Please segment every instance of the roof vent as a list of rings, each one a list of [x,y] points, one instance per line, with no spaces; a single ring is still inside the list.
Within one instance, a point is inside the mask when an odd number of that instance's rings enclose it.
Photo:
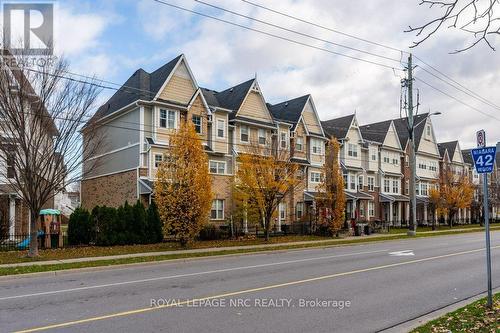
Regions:
[[[228,91],[233,92],[234,88],[230,88],[230,90]]]
[[[285,107],[289,106],[288,105],[288,102],[285,102]]]

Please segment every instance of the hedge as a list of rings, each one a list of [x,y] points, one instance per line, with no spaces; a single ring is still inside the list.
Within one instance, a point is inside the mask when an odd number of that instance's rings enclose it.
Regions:
[[[102,206],[95,206],[91,213],[81,208],[76,209],[71,216],[68,227],[68,241],[70,245],[74,245],[93,244],[102,246],[142,244],[157,243],[163,241],[163,228],[155,205],[153,202],[146,211],[142,203],[138,201],[133,207],[127,203],[117,208]]]

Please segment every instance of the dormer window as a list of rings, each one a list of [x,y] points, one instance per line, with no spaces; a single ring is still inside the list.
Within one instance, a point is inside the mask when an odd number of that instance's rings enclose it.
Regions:
[[[429,139],[431,136],[431,126],[429,125],[427,125],[426,130],[426,134]]]
[[[322,153],[322,141],[318,139],[314,139],[314,137],[311,141],[312,147],[312,153],[318,155]]]

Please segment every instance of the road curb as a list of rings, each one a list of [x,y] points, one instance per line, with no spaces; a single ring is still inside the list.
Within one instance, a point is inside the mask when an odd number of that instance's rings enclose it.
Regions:
[[[409,332],[414,329],[425,324],[430,321],[434,320],[450,312],[455,311],[472,303],[487,296],[487,292],[480,293],[482,294],[469,297],[465,299],[444,307],[414,319],[405,322],[384,330],[378,331],[378,333],[394,333]],[[500,292],[500,286],[499,288],[493,289],[493,293]]]

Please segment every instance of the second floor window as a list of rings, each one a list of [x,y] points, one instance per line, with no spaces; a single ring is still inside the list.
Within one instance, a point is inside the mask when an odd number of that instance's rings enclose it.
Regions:
[[[390,181],[388,179],[384,179],[384,191],[385,193],[389,193],[390,191]]]
[[[163,128],[167,128],[171,129],[175,128],[175,120],[176,116],[175,111],[170,110],[160,109],[160,127]]]
[[[217,137],[220,138],[224,138],[225,136],[225,121],[220,119],[218,119],[217,122]]]
[[[345,189],[348,189],[348,176],[347,174],[343,174],[343,178],[344,186]]]
[[[202,132],[202,120],[201,116],[197,115],[193,115],[192,117],[192,121],[194,125],[196,133],[201,134]]]
[[[393,180],[393,185],[392,192],[397,194],[398,192],[399,194],[399,180]]]
[[[371,159],[372,161],[376,161],[377,159],[377,150],[375,149],[371,149]]]
[[[15,176],[15,157],[13,153],[9,154],[8,153],[6,160],[7,174],[7,178],[14,178]]]
[[[163,155],[161,154],[155,154],[154,164],[155,168],[158,168],[163,161]]]
[[[311,172],[310,177],[310,181],[314,183],[319,183],[321,180],[321,173],[317,172]]]
[[[315,154],[321,154],[322,152],[322,141],[317,139],[313,139],[311,140],[312,148],[312,153]]]
[[[300,137],[300,136],[296,138],[295,149],[298,151],[302,151],[303,149],[303,137]]]
[[[286,149],[288,145],[287,142],[287,133],[285,132],[281,132],[280,135],[280,146],[282,149]]]
[[[368,187],[369,192],[370,191],[374,191],[375,179],[374,177],[368,177],[367,179],[368,185],[367,183]]]
[[[243,142],[248,142],[249,140],[249,130],[248,126],[242,125],[240,128],[240,141]]]
[[[225,162],[211,161],[210,160],[209,169],[210,173],[217,174],[225,174],[225,166],[226,166]]]
[[[354,175],[350,175],[350,189],[352,190],[356,190],[356,176]]]
[[[363,176],[359,176],[358,179],[358,188],[361,192],[363,189]]]
[[[258,132],[258,138],[259,144],[264,145],[266,145],[266,131],[263,129],[259,129]]]
[[[357,157],[358,155],[358,151],[357,146],[358,145],[349,143],[348,146],[348,156],[353,157]]]

